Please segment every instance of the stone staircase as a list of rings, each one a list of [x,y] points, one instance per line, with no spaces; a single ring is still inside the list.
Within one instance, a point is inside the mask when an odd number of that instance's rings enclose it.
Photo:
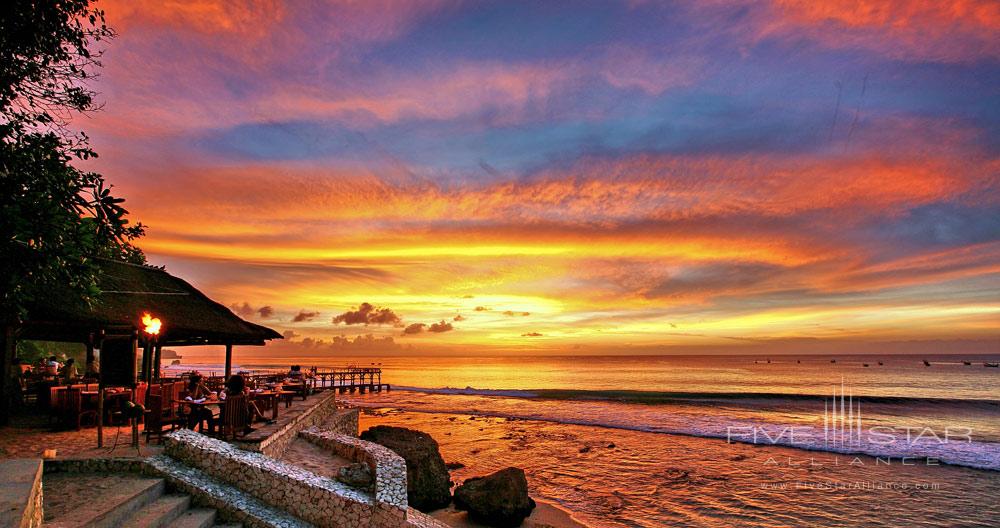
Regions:
[[[241,524],[221,524],[217,522],[217,510],[194,506],[189,495],[169,491],[166,479],[127,475],[67,474],[46,475],[43,479],[44,498],[46,505],[43,527],[52,528],[227,528],[243,527]]]

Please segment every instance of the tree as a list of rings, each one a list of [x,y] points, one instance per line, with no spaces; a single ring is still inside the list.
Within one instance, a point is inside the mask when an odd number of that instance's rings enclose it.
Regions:
[[[68,123],[75,114],[97,110],[93,92],[85,85],[100,65],[100,50],[92,49],[114,37],[101,10],[91,8],[89,0],[10,0],[0,12],[0,190],[0,253],[0,322],[5,330],[0,338],[3,345],[0,420],[6,419],[15,329],[32,305],[47,302],[90,303],[99,292],[95,256],[143,263],[144,255],[132,242],[143,234],[142,224],[130,225],[121,198],[113,196],[111,187],[100,174],[75,168],[73,163],[95,157],[85,134],[71,131]]]

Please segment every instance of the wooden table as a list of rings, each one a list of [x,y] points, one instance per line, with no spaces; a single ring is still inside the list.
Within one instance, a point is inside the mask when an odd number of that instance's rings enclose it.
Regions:
[[[267,400],[272,409],[272,420],[276,420],[278,416],[278,404],[277,399],[280,394],[279,392],[271,391],[266,391],[264,392],[252,392],[248,393],[251,399],[256,400]]]
[[[285,382],[283,385],[284,388],[294,391],[297,394],[301,396],[303,400],[306,400],[308,395],[308,386],[305,382],[301,382],[293,383]]]
[[[104,398],[105,402],[104,408],[105,418],[109,418],[104,423],[110,423],[109,419],[115,411],[114,407],[110,405],[107,405],[108,402],[125,398],[131,399],[132,395],[132,391],[128,390],[121,390],[111,391],[105,388],[105,394]],[[80,393],[82,398],[95,401],[94,409],[97,409],[96,401],[99,397],[100,392],[97,390],[81,390]]]
[[[199,408],[206,408],[211,405],[219,405],[224,403],[224,400],[214,399],[206,399],[203,401],[199,401],[184,399],[176,399],[172,402],[179,404],[187,405],[192,408],[198,407]],[[198,424],[199,429],[201,429],[201,423]],[[210,430],[211,428],[211,422],[210,425]]]
[[[293,399],[298,393],[296,391],[282,390],[277,392],[282,398],[284,401],[286,409],[291,406]]]

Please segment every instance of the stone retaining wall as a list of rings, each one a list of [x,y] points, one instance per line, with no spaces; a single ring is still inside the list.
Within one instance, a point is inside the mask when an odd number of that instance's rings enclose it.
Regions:
[[[43,499],[42,478],[43,468],[41,459],[10,459],[0,461],[0,474],[3,478],[0,482],[0,526],[16,528],[34,528],[41,527],[43,518]]]
[[[378,506],[370,493],[358,490],[331,479],[319,476],[290,464],[273,459],[261,453],[241,450],[228,443],[213,439],[192,431],[181,429],[165,436],[165,453],[172,458],[206,473],[296,517],[322,528],[354,527],[365,526],[380,528],[398,527],[406,522],[405,510]]]
[[[319,425],[331,421],[339,423],[341,428],[350,429],[352,418],[355,434],[357,434],[357,410],[345,409],[337,409],[335,391],[330,390],[315,396],[321,399],[318,403],[300,414],[259,442],[252,442],[238,441],[237,445],[244,449],[259,452],[274,458],[279,458],[297,436],[298,432],[306,428]]]
[[[354,408],[343,408],[336,411],[324,422],[315,424],[309,427],[320,427],[325,430],[341,434],[355,437],[359,436],[359,410]]]
[[[374,493],[377,506],[387,509],[397,509],[404,513],[407,508],[407,476],[405,460],[396,453],[385,447],[353,436],[332,431],[310,428],[300,432],[299,436],[318,446],[349,460],[366,464],[374,478]]]

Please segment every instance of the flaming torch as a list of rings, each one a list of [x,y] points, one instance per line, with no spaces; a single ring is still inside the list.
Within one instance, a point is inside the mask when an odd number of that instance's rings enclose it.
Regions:
[[[150,336],[159,335],[162,324],[159,318],[152,317],[150,313],[146,312],[142,315],[141,321],[144,326],[144,332]]]
[[[154,345],[161,330],[162,324],[160,319],[152,316],[149,312],[144,312],[141,318],[141,321],[145,335],[142,363],[142,379],[148,382],[152,380],[154,367],[158,371],[158,364],[159,358],[153,359]]]

